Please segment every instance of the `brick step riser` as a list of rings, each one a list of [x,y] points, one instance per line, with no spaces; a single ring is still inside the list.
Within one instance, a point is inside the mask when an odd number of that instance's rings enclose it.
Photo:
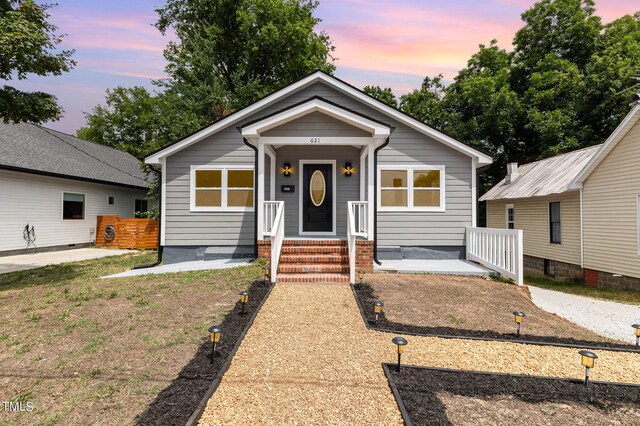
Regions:
[[[288,247],[282,247],[282,254],[307,254],[312,255],[316,254],[339,255],[348,255],[348,247],[328,246],[322,246],[310,247],[312,246],[304,247],[290,246]]]
[[[337,273],[349,273],[349,266],[331,265],[280,265],[278,273],[283,274],[291,273],[302,274],[306,274],[310,273],[314,274]]]
[[[292,246],[335,246],[344,247],[348,246],[348,241],[330,240],[283,240],[283,247]]]
[[[349,261],[348,256],[281,256],[279,264],[282,265],[286,265],[293,264],[297,265],[304,264],[326,264],[343,265],[341,266],[349,265]]]
[[[288,277],[286,275],[278,276],[277,283],[315,283],[313,284],[321,283],[340,283],[349,284],[349,277],[331,277],[319,275],[310,275],[307,277]]]

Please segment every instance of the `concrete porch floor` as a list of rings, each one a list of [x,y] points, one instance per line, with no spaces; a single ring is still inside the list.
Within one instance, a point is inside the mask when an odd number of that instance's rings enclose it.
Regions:
[[[475,275],[479,276],[495,274],[495,272],[470,261],[455,259],[448,260],[416,259],[404,259],[400,260],[383,260],[381,265],[374,265],[374,272],[411,273],[427,273],[449,275]]]

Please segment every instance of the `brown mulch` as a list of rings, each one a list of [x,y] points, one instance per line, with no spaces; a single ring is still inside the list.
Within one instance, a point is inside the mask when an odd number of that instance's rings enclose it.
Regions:
[[[578,345],[632,349],[633,346],[598,335],[554,314],[548,313],[533,304],[527,287],[520,287],[507,283],[485,279],[481,277],[401,274],[377,274],[368,276],[365,285],[356,284],[354,288],[369,322],[373,325],[374,317],[372,307],[373,301],[380,299],[385,303],[384,312],[377,324],[377,328],[419,334],[516,340],[513,311],[524,311],[526,315],[519,340]]]
[[[592,383],[587,387],[580,381],[505,375],[493,375],[461,371],[445,371],[419,368],[403,367],[399,373],[392,367],[389,372],[412,423],[418,425],[498,425],[509,424],[532,425],[550,424],[557,425],[594,424],[601,425],[640,424],[640,387],[598,383]]]

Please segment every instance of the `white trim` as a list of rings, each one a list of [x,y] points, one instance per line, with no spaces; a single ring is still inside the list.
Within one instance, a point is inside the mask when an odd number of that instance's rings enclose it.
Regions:
[[[167,193],[166,180],[167,171],[166,162],[166,158],[161,158],[161,178],[162,182],[161,201],[161,205],[160,234],[161,232],[160,239],[161,247],[166,245],[166,207],[166,191]]]
[[[312,99],[302,104],[266,118],[242,128],[242,135],[248,139],[260,137],[261,133],[270,130],[290,121],[292,121],[314,112],[320,112],[350,125],[371,133],[375,136],[382,136],[386,137],[390,135],[390,127],[366,118],[342,108],[328,103],[320,99]]]
[[[254,164],[247,164],[241,165],[237,164],[229,165],[202,165],[196,166],[192,165],[190,169],[190,179],[189,183],[190,191],[190,212],[250,212],[254,211],[254,207],[227,207],[227,193],[229,189],[227,183],[229,170],[248,170],[255,171]],[[221,206],[212,207],[210,206],[196,206],[195,203],[195,172],[204,170],[221,170]],[[255,183],[253,187],[242,188],[242,189],[255,191]]]
[[[61,221],[66,222],[70,221],[71,222],[81,222],[86,220],[87,212],[87,203],[88,201],[86,193],[67,191],[63,190],[61,193]],[[83,219],[64,219],[64,194],[82,195],[84,199],[83,204]]]
[[[515,208],[514,204],[505,204],[505,229],[515,229]],[[513,222],[514,228],[509,228],[509,222],[510,224],[509,217],[509,209],[512,209],[514,218]]]
[[[580,247],[581,267],[585,268],[584,267],[584,233],[583,210],[583,190],[584,189],[580,188],[579,199],[580,204],[579,209],[580,207]]]
[[[637,197],[637,236],[638,252],[639,257],[640,255],[640,194],[638,194]]]
[[[160,164],[162,159],[195,143],[211,135],[220,130],[240,121],[248,116],[286,96],[318,81],[323,81],[328,85],[360,101],[410,127],[433,138],[438,141],[470,156],[478,158],[478,166],[491,164],[494,160],[489,156],[450,137],[402,113],[342,82],[328,75],[318,71],[262,99],[251,105],[176,143],[147,157],[144,161],[148,164]]]
[[[474,157],[471,162],[471,195],[472,217],[472,227],[477,227],[477,206],[478,202],[477,197],[477,164],[478,160]]]
[[[378,211],[385,212],[436,212],[441,213],[446,212],[446,176],[445,165],[431,165],[427,164],[413,165],[402,164],[400,165],[392,165],[387,164],[378,166],[377,175],[377,180],[378,184],[376,189],[378,195],[377,199]],[[413,174],[415,170],[440,170],[440,206],[436,207],[413,207]],[[382,193],[381,176],[381,170],[407,170],[407,207],[395,207],[389,206],[383,207],[381,204]]]
[[[605,142],[597,152],[583,168],[579,174],[569,186],[569,188],[580,188],[581,186],[604,159],[626,135],[640,118],[640,103],[636,103],[636,104]]]
[[[260,136],[256,137],[246,138],[250,141],[255,144],[283,146],[288,146],[292,145],[299,146],[312,146],[335,145],[363,146],[367,146],[378,141],[381,141],[387,138],[361,137],[343,137],[337,136],[318,137],[300,136],[278,137],[267,137]]]
[[[270,160],[270,201],[275,201],[275,189],[276,185],[275,180],[276,155],[275,150],[270,146],[265,146],[265,153],[269,156]]]
[[[364,145],[361,149],[360,160],[359,164],[360,168],[359,181],[359,201],[366,201],[365,190],[365,172],[369,170],[365,165],[365,159],[368,153],[369,147]]]
[[[548,239],[548,243],[555,246],[562,245],[563,236],[562,227],[562,201],[549,201],[547,211]],[[556,202],[559,206],[560,226],[560,242],[552,242],[551,215],[551,204]]]
[[[318,160],[302,159],[298,161],[299,179],[299,204],[298,209],[299,215],[299,235],[319,235],[336,236],[337,223],[336,225],[337,212],[336,207],[337,203],[336,194],[337,196],[336,187],[337,175],[336,160]],[[332,189],[333,193],[332,198],[332,232],[303,231],[303,196],[304,188],[303,184],[304,168],[304,164],[328,164],[332,166]]]

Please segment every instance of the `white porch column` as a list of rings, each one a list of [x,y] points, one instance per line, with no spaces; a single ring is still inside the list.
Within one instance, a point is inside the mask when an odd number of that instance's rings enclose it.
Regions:
[[[368,146],[364,146],[361,150],[360,161],[359,166],[360,164],[360,171],[359,176],[360,180],[359,201],[366,201],[365,174],[368,169],[366,166],[366,158],[368,151]]]
[[[368,216],[367,220],[368,230],[368,240],[373,242],[374,238],[374,193],[375,189],[374,184],[374,173],[377,173],[374,169],[374,154],[373,143],[369,145],[367,152],[368,194],[367,200],[368,202],[368,210],[367,208]]]
[[[258,170],[257,193],[257,206],[254,207],[257,209],[257,219],[258,221],[257,226],[258,236],[257,234],[258,241],[264,239],[264,208],[263,208],[265,192],[265,152],[264,145],[258,142],[258,162],[257,166]]]

